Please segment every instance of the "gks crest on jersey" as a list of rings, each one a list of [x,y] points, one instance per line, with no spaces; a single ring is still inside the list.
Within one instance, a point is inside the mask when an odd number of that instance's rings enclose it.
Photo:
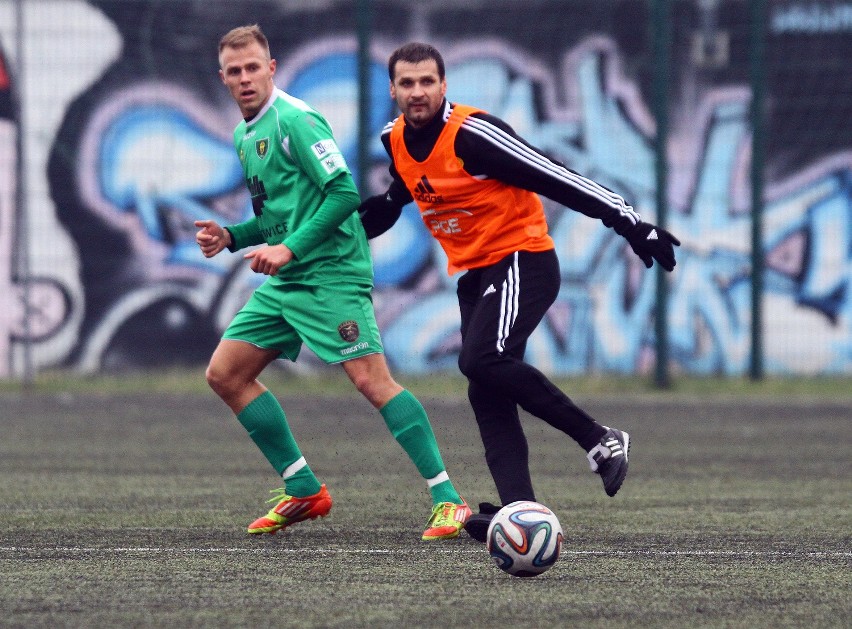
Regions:
[[[258,140],[257,140],[255,145],[257,156],[262,159],[265,157],[268,152],[269,146],[269,138],[263,138]]]

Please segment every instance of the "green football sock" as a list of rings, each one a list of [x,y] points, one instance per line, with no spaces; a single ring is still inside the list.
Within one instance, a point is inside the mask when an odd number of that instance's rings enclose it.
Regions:
[[[421,475],[428,483],[433,503],[448,502],[459,504],[463,501],[447,475],[436,440],[425,410],[416,397],[407,390],[403,390],[379,410],[390,431],[414,463]]]
[[[284,411],[273,394],[267,390],[251,402],[238,414],[237,418],[247,431],[252,439],[279,475],[283,477],[287,493],[292,496],[303,497],[315,494],[320,490],[321,485],[306,462],[290,430]]]

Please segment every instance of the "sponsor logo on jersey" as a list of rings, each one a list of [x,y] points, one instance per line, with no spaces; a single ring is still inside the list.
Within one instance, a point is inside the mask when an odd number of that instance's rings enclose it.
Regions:
[[[251,179],[247,179],[246,182],[251,198],[253,210],[255,216],[261,216],[263,212],[264,202],[268,199],[263,182],[255,174]]]
[[[258,139],[255,144],[256,153],[259,158],[263,159],[268,152],[269,148],[269,137],[266,138]]]
[[[438,232],[442,232],[445,234],[453,234],[462,233],[462,229],[459,223],[458,217],[445,220],[437,220],[433,219],[428,222],[433,234],[437,234]]]
[[[438,195],[424,174],[416,185],[413,196],[417,201],[430,204],[443,203],[444,201],[442,195]]]
[[[312,149],[319,160],[332,153],[340,153],[340,151],[333,139],[326,139],[328,140],[323,140],[312,145]]]
[[[440,231],[447,235],[452,234],[464,233],[458,215],[451,218],[429,218],[427,221],[427,217],[438,217],[442,215],[452,214],[455,215],[461,214],[471,216],[474,214],[470,211],[458,208],[440,210],[430,209],[421,212],[421,216],[432,231],[433,235],[437,235]]]
[[[359,328],[357,322],[352,320],[341,322],[337,328],[340,335],[343,340],[350,343],[355,342],[358,338],[360,334]]]
[[[338,170],[347,168],[345,160],[341,154],[335,153],[326,157],[321,161],[327,173],[332,173]]]
[[[269,241],[276,239],[277,236],[281,236],[286,235],[287,231],[287,227],[286,223],[277,223],[277,224],[261,229],[261,233],[265,240]]]
[[[448,209],[443,209],[439,210],[431,209],[420,212],[421,217],[425,217],[449,214],[462,214],[470,216],[473,216],[473,212],[464,209],[458,208],[452,208]]]

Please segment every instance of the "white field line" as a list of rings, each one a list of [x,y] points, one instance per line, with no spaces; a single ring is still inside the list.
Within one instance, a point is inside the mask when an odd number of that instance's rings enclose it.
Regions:
[[[304,553],[330,555],[375,555],[446,554],[472,554],[485,552],[485,547],[453,549],[447,548],[365,549],[329,548],[235,548],[231,547],[197,548],[153,547],[85,547],[63,546],[46,547],[24,546],[0,546],[0,554],[6,555],[40,553],[57,553],[73,555],[134,555],[193,555],[238,554],[251,555],[300,554]],[[562,548],[561,556],[659,557],[719,557],[742,558],[752,557],[769,558],[852,558],[852,551],[756,551],[670,550],[629,550],[607,551],[582,551]]]

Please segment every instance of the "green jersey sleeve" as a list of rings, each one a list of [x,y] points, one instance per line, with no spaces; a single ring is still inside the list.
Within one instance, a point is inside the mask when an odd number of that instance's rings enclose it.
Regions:
[[[321,205],[311,220],[293,233],[284,242],[297,258],[301,258],[326,239],[328,235],[332,232],[357,209],[360,203],[360,198],[351,176],[342,173],[330,181],[324,189],[325,197]]]
[[[288,145],[290,155],[298,162],[300,167],[319,189],[324,189],[327,183],[342,173],[351,177],[351,173],[341,151],[336,142],[328,122],[319,114],[312,110],[305,112],[290,124],[289,130]]]
[[[289,147],[291,156],[297,161],[303,171],[323,193],[323,201],[311,218],[286,238],[284,242],[297,258],[301,258],[322,242],[351,215],[356,211],[360,203],[360,198],[346,162],[334,138],[330,127],[325,119],[315,111],[307,111],[289,127]]]
[[[242,223],[227,226],[226,228],[231,234],[232,244],[228,249],[233,252],[243,248],[264,243],[265,241],[263,235],[258,227],[256,219],[254,217]]]

